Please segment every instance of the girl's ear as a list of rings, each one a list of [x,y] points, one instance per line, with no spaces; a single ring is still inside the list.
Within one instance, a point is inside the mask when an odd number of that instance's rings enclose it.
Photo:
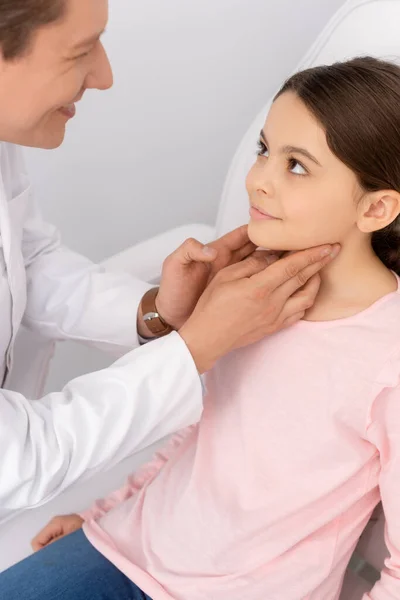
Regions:
[[[365,233],[371,233],[382,229],[391,224],[397,217],[400,213],[400,194],[394,190],[382,190],[365,194],[358,204],[358,214],[357,223],[359,230]]]

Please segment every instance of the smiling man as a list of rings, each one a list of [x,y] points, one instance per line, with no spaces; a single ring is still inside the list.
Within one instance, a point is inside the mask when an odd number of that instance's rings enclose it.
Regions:
[[[16,0],[8,18],[0,22],[0,41],[4,41],[0,75],[0,131],[2,140],[42,148],[54,148],[60,145],[64,139],[66,123],[75,113],[75,103],[79,101],[87,89],[109,89],[113,82],[111,67],[100,39],[108,20],[108,0],[54,0],[50,2],[35,0],[26,1]],[[17,38],[7,43],[7,39],[14,28],[21,31]],[[24,11],[28,14],[28,6],[32,6],[30,22],[23,19]]]

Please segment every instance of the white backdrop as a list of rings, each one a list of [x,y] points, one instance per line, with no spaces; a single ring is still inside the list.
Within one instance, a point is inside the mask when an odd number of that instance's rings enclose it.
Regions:
[[[225,174],[238,143],[256,114],[282,81],[292,70],[334,12],[343,4],[342,0],[255,0],[110,0],[110,22],[104,41],[114,69],[115,85],[109,92],[88,92],[78,107],[77,116],[69,125],[65,144],[55,152],[26,150],[28,165],[45,216],[60,227],[65,243],[94,260],[99,261],[137,242],[171,227],[190,222],[214,223]],[[75,374],[77,362],[82,372],[82,360],[64,349],[55,360],[48,388],[56,389],[69,377]]]

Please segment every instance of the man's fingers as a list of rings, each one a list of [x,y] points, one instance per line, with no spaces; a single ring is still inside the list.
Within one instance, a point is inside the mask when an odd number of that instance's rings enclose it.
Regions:
[[[220,250],[228,251],[232,256],[233,262],[237,262],[250,255],[257,247],[249,240],[247,232],[247,226],[242,226],[227,234],[215,241],[205,245],[193,238],[189,238],[166,260],[168,261],[179,256],[180,262],[184,265],[188,265],[193,262],[198,262],[209,263],[215,260]]]
[[[208,263],[213,261],[217,255],[217,251],[210,245],[205,245],[193,238],[189,238],[172,254],[166,259],[166,263],[171,261],[173,258],[174,262],[178,256],[182,265],[188,265],[193,262],[203,262]]]
[[[251,242],[249,242],[237,250],[234,251],[232,257],[232,263],[235,263],[240,261],[246,258],[252,254],[256,249],[256,245]]]
[[[299,321],[304,317],[305,313],[306,312],[302,311],[301,312],[293,314],[282,322],[282,328],[288,328],[293,325]]]
[[[262,252],[265,260],[267,264],[267,266],[269,266],[273,264],[279,260],[280,258],[278,254],[272,251],[257,251],[255,254],[259,253],[257,252]]]
[[[225,281],[232,281],[251,277],[258,273],[262,272],[269,265],[277,259],[269,253],[265,251],[259,251],[255,252],[245,259],[237,263],[222,269],[216,277]]]
[[[310,265],[301,271],[294,277],[283,284],[276,290],[279,300],[284,301],[288,299],[303,288],[309,281],[313,277],[333,259],[329,256],[320,261]]]
[[[221,247],[227,248],[231,251],[235,251],[238,250],[250,242],[248,235],[248,225],[244,225],[226,234],[211,244],[211,246],[216,248]]]
[[[316,273],[336,257],[340,250],[338,245],[327,245],[302,251],[286,257],[278,261],[264,272],[258,274],[253,277],[253,281],[258,285],[263,286],[267,285],[270,290],[272,291],[282,286],[282,291],[288,299],[295,291],[301,287]]]
[[[291,296],[286,303],[282,311],[281,316],[284,323],[294,315],[301,313],[304,315],[305,311],[312,307],[314,303],[318,293],[321,281],[318,273],[311,277],[304,287]]]
[[[290,299],[294,304],[296,301],[301,308],[306,309],[311,308],[314,303],[318,293],[321,283],[321,279],[319,273],[317,273],[310,277],[310,278],[304,286],[293,294]]]

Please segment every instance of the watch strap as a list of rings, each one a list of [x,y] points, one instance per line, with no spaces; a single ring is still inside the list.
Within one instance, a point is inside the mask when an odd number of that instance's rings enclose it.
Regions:
[[[154,287],[147,291],[143,297],[141,302],[141,306],[144,322],[151,333],[157,337],[161,337],[170,333],[174,329],[167,323],[166,323],[158,312],[156,304],[156,299],[159,291],[159,287]]]

